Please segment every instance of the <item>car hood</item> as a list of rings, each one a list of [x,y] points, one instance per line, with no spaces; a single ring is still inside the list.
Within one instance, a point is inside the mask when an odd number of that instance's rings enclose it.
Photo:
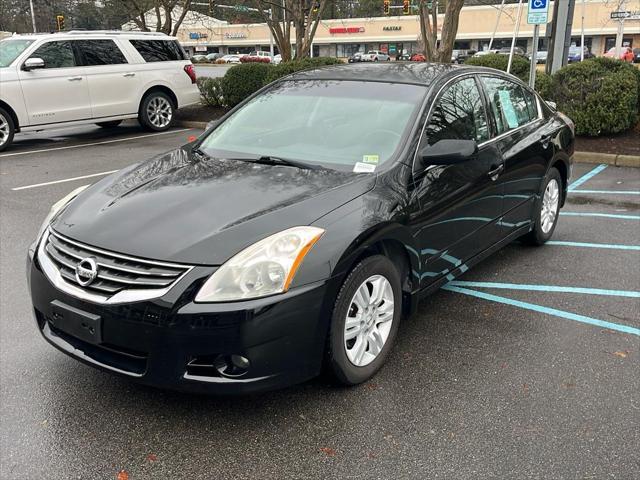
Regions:
[[[306,225],[371,189],[375,183],[375,176],[323,169],[305,170],[284,166],[263,165],[228,159],[213,159],[192,152],[190,148],[184,147],[146,162],[130,167],[100,181],[84,191],[70,203],[51,225],[54,230],[75,240],[100,248],[144,258],[192,264],[219,265],[244,248],[269,235],[293,226]]]

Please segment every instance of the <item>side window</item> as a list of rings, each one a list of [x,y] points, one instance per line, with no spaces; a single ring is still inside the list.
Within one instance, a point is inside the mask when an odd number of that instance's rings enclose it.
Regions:
[[[37,49],[31,56],[31,58],[40,58],[44,60],[45,68],[64,68],[76,66],[73,50],[70,42],[66,41],[56,41],[46,43]]]
[[[140,54],[146,62],[174,61],[187,59],[182,48],[177,41],[165,40],[130,40],[131,44]]]
[[[488,125],[480,92],[474,78],[466,78],[455,83],[446,89],[440,97],[436,106],[433,111],[426,131],[428,142],[431,145],[442,139],[454,139],[475,140],[479,143],[489,139]]]
[[[90,66],[103,65],[123,64],[128,63],[122,52],[113,40],[78,40],[73,42],[80,51],[84,60],[84,65]]]
[[[499,135],[524,125],[534,120],[537,116],[537,109],[534,96],[519,85],[510,81],[494,77],[482,77],[482,81],[485,87],[489,101],[491,112],[497,125],[497,134]]]

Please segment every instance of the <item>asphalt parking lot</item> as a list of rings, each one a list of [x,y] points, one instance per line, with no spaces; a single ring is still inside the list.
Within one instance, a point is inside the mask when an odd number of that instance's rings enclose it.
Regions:
[[[162,134],[147,134],[133,123],[111,130],[86,127],[19,136],[14,149],[0,154],[0,477],[9,479],[94,478],[150,478],[382,478],[565,478],[570,479],[637,478],[640,461],[640,169],[575,165],[571,192],[552,242],[542,248],[510,245],[422,303],[417,314],[403,323],[389,362],[371,382],[352,389],[336,388],[321,378],[286,390],[248,397],[222,398],[190,395],[147,388],[87,367],[53,349],[39,336],[32,318],[24,271],[26,250],[51,204],[76,187],[97,180],[107,173],[173,148],[199,131],[178,129]]]

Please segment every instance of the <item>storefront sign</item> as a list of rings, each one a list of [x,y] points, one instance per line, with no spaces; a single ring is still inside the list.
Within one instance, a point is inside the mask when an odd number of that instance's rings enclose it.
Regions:
[[[194,32],[190,32],[189,34],[189,38],[195,40],[202,39],[206,39],[208,38],[208,34],[204,33]]]
[[[383,26],[383,31],[400,31],[402,27],[400,26]]]
[[[243,32],[226,32],[224,35],[225,38],[230,39],[240,39],[247,38],[247,34]]]
[[[195,49],[196,52],[207,52],[207,50],[208,50],[206,46],[196,46]]]
[[[329,29],[329,33],[332,34],[344,34],[357,33],[361,33],[365,31],[365,27],[333,27]]]

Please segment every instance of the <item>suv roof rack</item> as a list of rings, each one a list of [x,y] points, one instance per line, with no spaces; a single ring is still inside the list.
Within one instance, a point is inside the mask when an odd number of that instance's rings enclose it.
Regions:
[[[137,31],[133,30],[129,31],[115,30],[85,30],[73,29],[75,30],[57,32],[63,34],[94,34],[117,35],[136,35],[159,36],[169,36],[162,32],[153,32]]]

